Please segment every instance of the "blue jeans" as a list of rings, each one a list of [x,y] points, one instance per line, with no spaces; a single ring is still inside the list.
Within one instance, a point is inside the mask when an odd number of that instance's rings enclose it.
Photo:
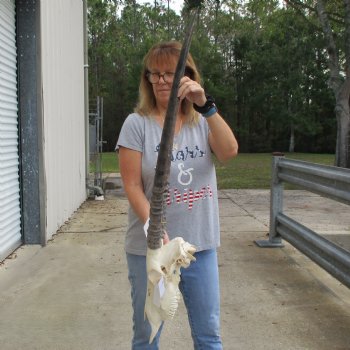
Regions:
[[[220,335],[220,303],[219,278],[216,249],[199,252],[195,254],[196,261],[192,262],[188,268],[181,270],[180,290],[183,296],[184,302],[187,309],[190,327],[195,350],[222,350],[222,345]],[[132,341],[132,350],[157,350],[159,347],[159,340],[161,328],[151,344],[149,344],[149,338],[151,331],[150,323],[144,317],[144,307],[145,303],[147,286],[146,265],[146,257],[131,254],[127,254],[127,260],[129,272],[129,280],[131,284],[131,293],[133,309],[133,327],[134,335]]]

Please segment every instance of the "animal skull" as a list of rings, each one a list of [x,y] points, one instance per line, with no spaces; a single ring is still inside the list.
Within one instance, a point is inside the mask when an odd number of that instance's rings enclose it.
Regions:
[[[150,344],[157,333],[163,321],[173,318],[177,309],[180,298],[179,284],[180,280],[180,267],[186,268],[190,265],[191,261],[196,260],[193,255],[197,248],[185,241],[180,237],[176,237],[167,244],[158,249],[152,249],[148,248],[146,260],[148,281],[147,286],[147,292],[145,306],[145,315],[150,323],[152,330],[150,338]]]

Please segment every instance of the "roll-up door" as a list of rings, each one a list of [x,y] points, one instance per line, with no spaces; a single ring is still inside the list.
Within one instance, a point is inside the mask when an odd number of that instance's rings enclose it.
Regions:
[[[15,8],[15,0],[0,0],[0,261],[6,257],[21,244],[20,203],[19,170],[18,139],[18,124],[17,83],[16,54],[16,31]]]

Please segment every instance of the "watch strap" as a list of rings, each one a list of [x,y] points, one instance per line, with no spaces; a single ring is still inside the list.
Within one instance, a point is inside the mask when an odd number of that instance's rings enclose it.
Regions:
[[[206,95],[206,99],[207,99],[206,103],[202,106],[199,106],[195,104],[193,104],[193,107],[196,111],[204,116],[214,107],[216,108],[216,112],[217,111],[216,104],[215,106],[215,101],[213,97],[209,95]]]

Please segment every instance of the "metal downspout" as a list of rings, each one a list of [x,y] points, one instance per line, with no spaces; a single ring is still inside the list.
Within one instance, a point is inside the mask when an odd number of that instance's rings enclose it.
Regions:
[[[90,146],[89,137],[89,86],[88,75],[89,71],[88,56],[88,19],[87,4],[87,0],[83,0],[83,26],[84,48],[84,102],[85,136],[85,179],[86,195],[88,198],[91,189],[95,195],[99,196],[103,196],[104,193],[101,187],[97,186],[89,186],[89,179],[90,167],[89,169],[90,161],[90,153],[89,144]]]
[[[88,23],[87,6],[87,0],[83,0],[83,28],[84,50],[84,109],[85,131],[85,177],[86,191],[87,197],[89,194],[89,188],[88,190],[89,182],[89,107],[88,72],[89,65],[88,64],[88,26],[87,21]]]

